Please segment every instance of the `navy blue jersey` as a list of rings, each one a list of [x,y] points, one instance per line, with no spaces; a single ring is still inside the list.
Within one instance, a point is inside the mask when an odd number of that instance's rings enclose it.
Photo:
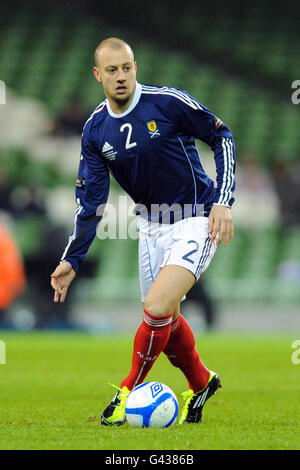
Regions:
[[[83,129],[81,157],[76,187],[76,198],[78,207],[75,213],[75,227],[62,258],[70,262],[76,271],[80,263],[84,258],[96,234],[96,229],[103,213],[103,208],[109,196],[110,173],[136,204],[136,213],[151,220],[161,222],[162,211],[153,214],[153,207],[187,207],[191,210],[183,216],[208,215],[213,203],[230,207],[234,201],[233,194],[235,186],[234,174],[235,170],[235,150],[233,137],[228,127],[209,110],[186,92],[166,86],[160,87],[142,85],[137,83],[133,100],[129,108],[122,114],[113,113],[107,99],[98,106],[87,121]],[[207,175],[202,166],[194,139],[199,139],[208,144],[214,153],[217,176],[217,187]]]

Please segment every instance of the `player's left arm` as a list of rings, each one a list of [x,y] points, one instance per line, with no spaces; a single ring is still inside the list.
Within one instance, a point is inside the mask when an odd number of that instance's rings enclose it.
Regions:
[[[204,109],[202,117],[204,121],[203,126],[207,129],[206,134],[203,139],[210,146],[213,151],[216,165],[217,179],[217,185],[215,193],[214,202],[210,212],[208,229],[212,240],[216,240],[218,246],[223,240],[226,247],[230,241],[231,242],[234,236],[234,231],[231,208],[234,201],[233,193],[235,188],[235,146],[233,137],[229,129],[220,119],[216,117],[209,111]]]
[[[234,230],[232,216],[230,207],[213,204],[209,216],[209,220],[208,231],[211,235],[211,241],[216,240],[217,245],[221,244],[222,240],[224,240],[224,246],[227,246],[229,242],[231,242],[234,236]]]
[[[181,126],[187,134],[201,140],[211,147],[214,155],[217,176],[216,180],[217,184],[214,197],[213,204],[209,217],[209,231],[212,240],[216,240],[216,244],[220,245],[223,239],[225,247],[233,239],[234,231],[231,211],[231,207],[234,201],[233,193],[235,188],[235,143],[230,129],[206,107],[200,103],[188,94],[184,92],[180,99],[173,100],[172,112],[176,117]]]

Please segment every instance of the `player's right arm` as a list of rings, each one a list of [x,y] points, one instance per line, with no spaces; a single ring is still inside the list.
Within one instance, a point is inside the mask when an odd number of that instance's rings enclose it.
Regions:
[[[55,302],[62,302],[65,300],[69,286],[73,280],[79,267],[80,263],[84,260],[89,248],[95,237],[98,223],[100,222],[109,192],[109,171],[106,163],[101,157],[92,136],[90,122],[85,127],[82,136],[81,156],[76,186],[76,194],[77,208],[75,212],[74,230],[70,237],[59,264],[51,276],[51,285],[55,291],[54,298]]]
[[[54,295],[54,302],[64,302],[66,297],[69,286],[75,277],[76,273],[71,264],[67,261],[65,261],[57,266],[57,267],[51,276],[51,284],[55,292]]]

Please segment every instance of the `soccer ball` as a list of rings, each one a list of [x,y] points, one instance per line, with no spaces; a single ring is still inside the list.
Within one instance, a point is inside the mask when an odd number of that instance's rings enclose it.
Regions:
[[[147,427],[156,428],[172,426],[175,422],[178,415],[178,402],[175,394],[169,387],[162,383],[156,382],[146,382],[134,388],[128,396],[125,407],[125,412],[128,423],[133,427]]]

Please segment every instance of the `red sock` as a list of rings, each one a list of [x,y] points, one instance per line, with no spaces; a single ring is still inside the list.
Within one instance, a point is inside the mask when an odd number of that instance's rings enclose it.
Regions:
[[[183,372],[187,379],[189,384],[189,388],[196,392],[197,392],[205,388],[209,379],[210,373],[201,360],[198,352],[195,346],[195,338],[192,330],[183,316],[179,314],[179,317],[172,323],[169,341],[163,351],[174,366],[179,368]]]
[[[122,381],[121,387],[126,386],[130,391],[139,384],[143,382],[146,376],[152,367],[155,361],[165,347],[169,339],[172,320],[172,314],[164,317],[157,317],[150,314],[144,309],[144,314],[143,321],[138,330],[135,336],[131,370],[127,378]]]

